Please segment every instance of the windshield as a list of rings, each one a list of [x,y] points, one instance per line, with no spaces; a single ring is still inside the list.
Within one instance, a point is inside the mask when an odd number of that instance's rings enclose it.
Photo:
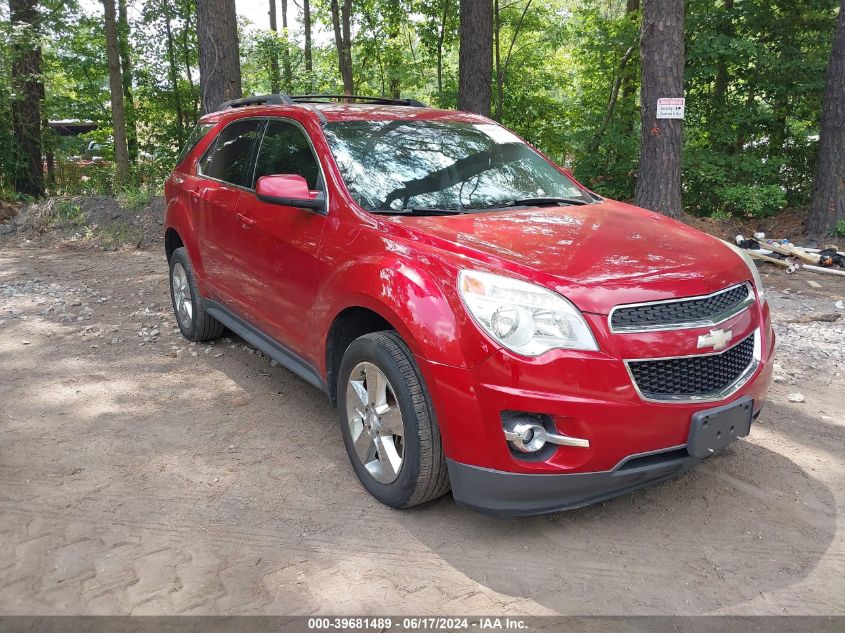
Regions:
[[[401,211],[417,208],[429,208],[461,210],[488,209],[512,205],[519,200],[545,198],[573,198],[586,202],[591,201],[574,183],[511,132],[493,123],[466,123],[435,121],[402,120],[398,121],[350,121],[329,123],[325,128],[325,134],[349,192],[360,206],[371,211]]]

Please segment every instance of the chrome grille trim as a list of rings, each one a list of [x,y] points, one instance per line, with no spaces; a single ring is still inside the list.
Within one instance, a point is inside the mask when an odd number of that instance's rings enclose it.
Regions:
[[[756,295],[751,282],[745,282],[708,294],[674,299],[618,305],[612,308],[608,316],[608,325],[611,333],[631,333],[689,329],[707,327],[715,327],[744,311],[756,301]],[[746,298],[730,309],[713,315],[707,318],[683,322],[662,323],[651,325],[614,326],[613,321],[614,314],[620,310],[642,307],[680,303],[705,300],[732,291],[741,286],[745,287],[747,291]]]
[[[690,403],[711,402],[723,400],[731,396],[744,386],[753,377],[760,365],[762,354],[762,343],[760,330],[758,327],[750,336],[754,336],[752,359],[749,364],[733,383],[723,389],[709,393],[697,394],[670,394],[659,396],[646,396],[641,390],[631,370],[630,364],[640,362],[649,362],[666,360],[700,358],[722,355],[730,351],[747,340],[748,335],[724,350],[717,352],[666,357],[630,359],[624,361],[625,367],[632,385],[641,399],[650,402],[673,403]]]

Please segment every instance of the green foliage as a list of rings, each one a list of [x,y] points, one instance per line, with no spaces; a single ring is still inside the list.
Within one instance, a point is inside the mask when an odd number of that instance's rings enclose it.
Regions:
[[[137,211],[150,203],[154,192],[150,189],[146,187],[131,186],[122,190],[118,195],[118,199],[122,206],[126,208],[130,211]]]
[[[833,230],[833,235],[837,237],[845,237],[845,220],[839,220]]]
[[[688,0],[686,26],[684,195],[687,211],[697,215],[761,217],[808,204],[815,165],[819,113],[837,1],[828,0]],[[639,84],[639,12],[627,12],[626,0],[494,0],[499,77],[493,77],[493,115],[560,164],[571,165],[577,178],[603,195],[629,200],[634,196],[640,139]],[[46,118],[92,121],[98,128],[80,137],[64,137],[44,131],[44,148],[56,159],[49,192],[60,195],[117,194],[130,209],[142,208],[160,189],[188,132],[200,115],[195,0],[135,0],[130,3],[130,47],[133,52],[133,88],[140,145],[129,185],[115,190],[108,78],[100,4],[41,0]],[[457,104],[459,0],[355,0],[352,17],[354,81],[360,94],[412,97],[451,109]],[[279,60],[281,89],[294,93],[342,92],[328,0],[312,0],[314,70],[306,72],[300,3],[288,2],[291,29],[273,34],[240,21],[242,83],[245,94],[270,92],[272,59]],[[0,6],[0,196],[12,197],[9,175],[16,161],[11,121],[10,36],[7,4]],[[93,163],[83,152],[90,140],[104,145]]]
[[[61,199],[56,202],[54,206],[54,221],[57,222],[79,226],[84,225],[84,216],[83,211],[80,205],[69,200]]]
[[[687,211],[701,216],[721,211],[740,216],[767,216],[785,209],[809,204],[817,144],[814,135],[818,121],[836,3],[832,0],[760,0],[728,1],[690,0],[687,22],[687,64],[685,76],[688,115],[685,124],[684,188]]]
[[[639,64],[638,38],[639,14],[626,14],[624,3],[586,1],[576,8],[567,24],[567,62],[572,71],[573,95],[571,106],[572,119],[569,124],[574,172],[577,178],[599,193],[614,198],[629,200],[633,198],[639,147],[639,109],[636,99],[639,80]],[[615,80],[620,81],[614,110],[608,113]],[[628,54],[628,63],[621,67]]]
[[[715,191],[722,203],[722,211],[728,213],[732,216],[741,216],[764,217],[775,215],[786,206],[786,194],[780,186],[775,184],[754,184],[750,185],[739,183],[720,187]]]
[[[9,186],[3,185],[5,186],[0,187],[0,200],[12,202],[30,202],[34,200],[33,196],[18,192]]]

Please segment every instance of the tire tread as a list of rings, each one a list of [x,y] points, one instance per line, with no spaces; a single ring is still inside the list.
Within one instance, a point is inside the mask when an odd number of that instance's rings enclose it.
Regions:
[[[406,505],[411,506],[427,502],[445,494],[450,488],[446,463],[442,448],[442,442],[431,399],[420,371],[409,349],[396,331],[386,331],[372,335],[385,338],[385,345],[402,374],[411,395],[413,406],[419,422],[418,431],[420,442],[420,470],[416,489]]]
[[[174,260],[182,264],[185,269],[191,290],[193,305],[193,318],[191,331],[186,333],[177,319],[177,324],[187,340],[198,342],[213,340],[223,336],[226,327],[216,319],[207,313],[204,302],[197,285],[193,267],[185,247],[180,247],[173,251],[170,259],[171,271]]]
[[[421,373],[412,353],[398,333],[392,330],[366,334],[353,341],[347,349],[376,348],[388,357],[394,368],[399,374],[414,417],[419,451],[418,459],[419,471],[410,481],[411,487],[390,500],[380,499],[392,507],[405,508],[428,502],[446,494],[450,488],[447,467],[439,429],[431,398]],[[342,403],[341,382],[338,386],[338,402]],[[341,412],[341,422],[345,423],[344,416]],[[409,426],[406,422],[406,435],[409,431]],[[354,457],[350,452],[350,458],[354,461]]]

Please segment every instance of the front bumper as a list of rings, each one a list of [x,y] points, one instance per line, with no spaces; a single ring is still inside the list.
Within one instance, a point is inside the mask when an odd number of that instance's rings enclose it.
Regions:
[[[527,516],[582,507],[634,491],[679,476],[704,460],[690,456],[685,445],[664,450],[629,456],[611,471],[584,473],[554,474],[530,474],[509,472],[468,465],[447,459],[453,496],[456,502],[480,512],[497,516]],[[759,407],[753,417],[759,416]]]
[[[742,337],[754,328],[761,328],[761,359],[755,371],[737,391],[716,402],[661,402],[644,400],[636,391],[622,359],[629,353],[613,348],[610,338],[601,352],[552,352],[536,359],[519,358],[500,349],[474,368],[456,368],[417,358],[433,398],[456,502],[495,514],[535,514],[591,504],[681,474],[700,462],[685,451],[694,414],[746,398],[754,400],[754,417],[758,416],[771,380],[774,338],[767,308],[753,319],[746,313],[730,324]],[[502,414],[510,411],[549,415],[558,434],[589,440],[589,447],[561,446],[540,459],[526,459],[510,449],[504,436]],[[699,333],[691,331],[675,335],[680,340],[693,339]],[[664,355],[662,348],[643,351],[643,357]]]
[[[517,473],[488,469],[447,460],[453,496],[456,502],[477,511],[498,516],[525,516],[572,509],[592,504],[648,486],[677,476],[693,468],[700,461],[688,456],[671,458],[661,463],[632,470],[546,475]]]

